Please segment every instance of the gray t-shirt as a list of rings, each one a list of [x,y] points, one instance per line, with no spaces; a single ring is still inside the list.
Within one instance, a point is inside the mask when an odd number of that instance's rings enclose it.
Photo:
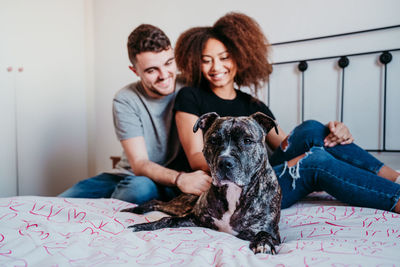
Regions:
[[[127,85],[119,91],[118,91],[113,100],[113,113],[114,125],[117,136],[120,141],[135,137],[143,136],[144,137],[149,159],[150,160],[165,167],[172,162],[177,156],[180,149],[180,145],[176,128],[174,121],[173,108],[176,94],[183,85],[177,83],[175,92],[160,99],[156,99],[149,97],[142,86],[141,81]],[[133,172],[127,159],[125,152],[122,153],[121,161],[117,164],[115,172],[119,173],[132,175]]]

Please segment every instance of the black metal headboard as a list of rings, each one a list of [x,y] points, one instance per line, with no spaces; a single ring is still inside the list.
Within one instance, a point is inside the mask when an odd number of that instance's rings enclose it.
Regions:
[[[379,55],[379,61],[384,67],[383,94],[383,106],[382,108],[383,118],[381,147],[374,149],[368,149],[369,151],[378,152],[400,152],[400,150],[394,149],[387,149],[386,144],[387,110],[387,71],[393,58],[392,52],[400,51],[400,48],[394,48],[392,49],[388,49],[376,51],[370,51],[343,55],[339,55],[323,57],[310,58],[277,62],[273,62],[272,65],[294,64],[298,64],[297,67],[301,74],[301,121],[304,121],[304,101],[305,81],[304,75],[308,68],[307,62],[324,60],[329,59],[337,59],[337,63],[341,71],[341,79],[340,120],[343,121],[344,113],[343,109],[345,98],[345,70],[350,62],[349,57],[362,56],[375,54]],[[395,25],[391,26],[365,30],[332,35],[323,36],[312,38],[295,40],[276,43],[272,43],[271,46],[276,46],[313,41],[321,39],[333,38],[364,33],[378,31],[383,31],[396,28],[400,28],[400,25]],[[271,89],[270,84],[268,84],[268,105],[270,105],[270,93]],[[399,106],[400,104],[400,98],[399,100]]]

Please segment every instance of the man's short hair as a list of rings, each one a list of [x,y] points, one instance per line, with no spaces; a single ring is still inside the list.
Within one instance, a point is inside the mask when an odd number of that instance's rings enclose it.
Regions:
[[[141,24],[135,29],[131,33],[128,38],[127,46],[128,50],[129,58],[132,64],[135,65],[136,59],[136,55],[145,52],[160,52],[169,49],[171,46],[170,40],[162,30],[152,25],[148,24]]]

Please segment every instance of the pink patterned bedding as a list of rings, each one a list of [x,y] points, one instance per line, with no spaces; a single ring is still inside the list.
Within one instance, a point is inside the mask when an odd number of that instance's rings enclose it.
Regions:
[[[0,198],[0,266],[192,266],[372,266],[400,266],[400,215],[379,210],[346,206],[326,197],[322,199],[315,196],[282,211],[280,230],[283,243],[278,249],[279,255],[253,254],[248,248],[248,242],[236,238],[230,235],[203,228],[164,229],[152,232],[133,233],[126,227],[132,224],[153,220],[159,217],[159,213],[149,214],[145,216],[118,212],[122,209],[133,205],[115,199],[69,199],[33,196]]]

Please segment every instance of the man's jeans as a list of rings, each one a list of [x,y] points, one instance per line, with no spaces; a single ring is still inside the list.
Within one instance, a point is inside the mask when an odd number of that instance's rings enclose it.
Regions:
[[[142,176],[125,176],[107,173],[103,173],[96,176],[79,182],[64,192],[59,195],[59,197],[86,198],[113,198],[137,204],[141,204],[153,199],[157,199],[167,201],[178,195],[181,192],[175,187],[169,187],[156,184],[150,178]]]
[[[283,142],[270,158],[270,162],[276,172],[282,191],[282,208],[287,208],[309,194],[315,191],[326,191],[337,199],[351,205],[388,210],[393,210],[400,197],[400,185],[376,175],[384,164],[354,143],[347,145],[337,145],[333,147],[324,147],[324,138],[329,134],[329,128],[316,121],[309,120],[303,123],[294,129],[289,135],[287,142]],[[288,167],[287,161],[305,153],[306,154],[295,166]]]

